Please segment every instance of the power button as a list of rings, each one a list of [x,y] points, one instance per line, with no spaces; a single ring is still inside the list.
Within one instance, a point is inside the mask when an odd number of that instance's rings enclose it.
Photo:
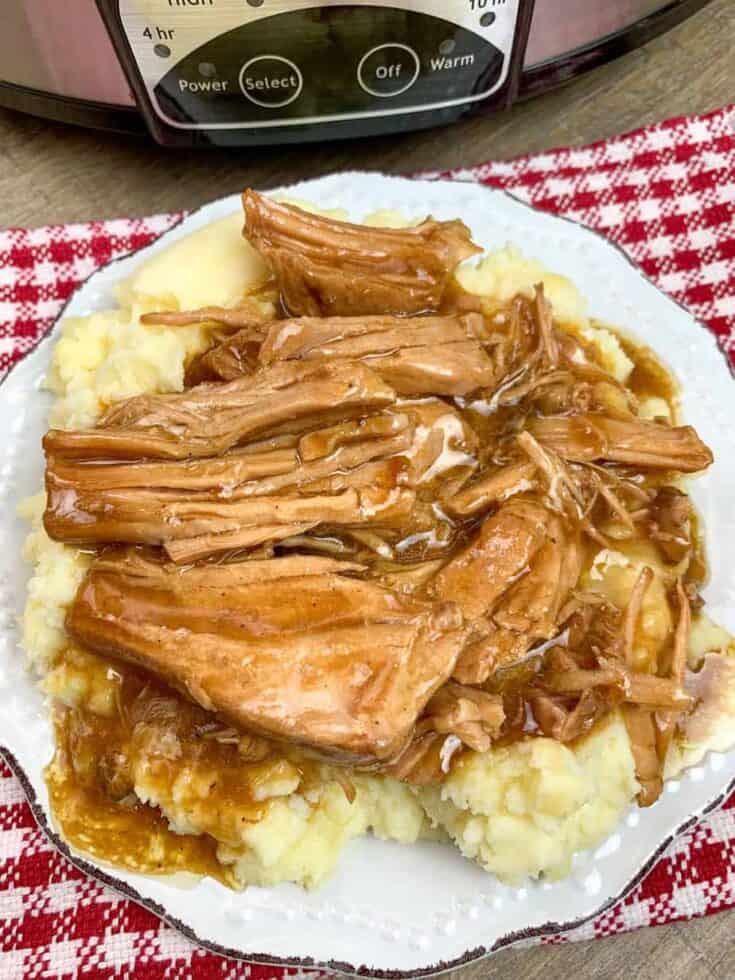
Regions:
[[[359,85],[369,94],[379,98],[392,98],[409,90],[418,79],[421,69],[421,62],[416,52],[406,45],[394,43],[380,45],[369,50],[360,61],[357,73]]]

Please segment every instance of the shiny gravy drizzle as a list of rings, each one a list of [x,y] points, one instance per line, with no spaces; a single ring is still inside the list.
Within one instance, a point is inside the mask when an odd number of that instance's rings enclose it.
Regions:
[[[185,758],[205,763],[218,775],[219,785],[211,785],[208,801],[223,824],[229,814],[257,822],[264,814],[264,804],[255,798],[255,789],[263,767],[285,759],[297,767],[301,777],[301,791],[324,777],[325,767],[300,756],[292,747],[270,745],[265,760],[254,761],[242,756],[237,739],[218,741],[211,733],[228,726],[137,668],[69,648],[60,659],[61,669],[68,665],[91,686],[101,670],[114,675],[117,686],[115,709],[107,718],[85,706],[55,708],[56,754],[46,773],[54,817],[65,839],[79,850],[116,865],[146,873],[190,872],[210,876],[232,886],[230,871],[217,860],[215,837],[174,834],[158,808],[143,803],[134,795],[130,767],[136,752],[132,721],[163,710],[170,713]],[[438,542],[430,535],[419,535],[395,549],[392,561],[358,545],[356,559],[369,561],[377,575],[386,577],[415,561],[439,557],[446,562],[476,530],[482,519],[457,522],[442,514],[446,537]],[[677,385],[651,351],[619,335],[623,349],[635,366],[628,386],[639,399],[657,397],[676,407]],[[468,405],[460,410],[479,437],[481,445],[490,446],[505,427],[514,409],[479,411]],[[698,699],[697,716],[713,724],[713,712],[724,711],[717,697],[717,665],[708,662],[699,682],[692,681],[692,691]],[[180,761],[160,760],[152,779],[164,787],[174,780]],[[706,567],[700,534],[695,536],[698,545],[689,578],[699,583],[705,579]],[[434,498],[440,474],[419,489],[419,496],[428,501]],[[600,546],[590,542],[588,566]],[[566,324],[563,329],[582,341],[576,331]],[[667,482],[665,474],[652,482]],[[323,541],[333,540],[325,530]],[[697,728],[689,725],[690,738]],[[339,779],[349,785],[348,775]]]

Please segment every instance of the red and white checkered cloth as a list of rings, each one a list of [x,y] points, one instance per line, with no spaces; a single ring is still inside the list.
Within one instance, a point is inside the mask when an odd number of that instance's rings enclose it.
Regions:
[[[594,227],[622,246],[664,290],[676,297],[715,332],[735,363],[735,107],[730,107],[699,118],[677,119],[585,148],[568,149],[431,176],[476,181],[506,189],[545,210],[564,214]],[[0,978],[134,977],[140,980],[198,978],[273,980],[302,973],[234,963],[195,947],[148,912],[78,872],[52,848],[36,826],[18,781],[0,760]],[[0,376],[32,347],[52,324],[64,301],[82,279],[104,262],[145,245],[176,222],[178,215],[0,232]],[[587,939],[707,914],[735,906],[735,793],[725,805],[672,844],[633,894],[591,923],[546,942]]]

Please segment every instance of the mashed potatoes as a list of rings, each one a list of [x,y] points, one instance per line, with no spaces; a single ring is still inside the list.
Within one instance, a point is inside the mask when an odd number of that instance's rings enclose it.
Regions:
[[[543,281],[546,295],[553,307],[555,317],[561,322],[566,322],[588,329],[587,303],[576,287],[569,279],[551,272],[536,261],[526,257],[513,245],[491,253],[477,262],[465,264],[458,272],[457,277],[462,286],[468,291],[503,303],[508,302],[519,293],[532,297],[535,285]]]
[[[67,318],[63,323],[60,338],[54,350],[46,386],[58,397],[49,415],[49,425],[58,428],[85,428],[94,424],[105,409],[114,402],[151,391],[170,392],[182,390],[185,364],[188,358],[203,348],[205,341],[204,332],[199,327],[179,328],[174,330],[142,326],[139,317],[153,307],[136,304],[130,308],[78,318]]]
[[[556,878],[568,873],[574,852],[597,845],[614,828],[637,792],[633,760],[622,719],[614,714],[587,738],[571,748],[543,737],[465,757],[441,786],[416,789],[382,776],[351,775],[355,793],[353,802],[327,769],[320,783],[303,788],[297,770],[283,759],[265,768],[259,790],[263,813],[256,822],[235,810],[224,817],[209,799],[214,775],[205,768],[182,765],[177,779],[164,790],[154,776],[156,753],[169,752],[176,762],[177,741],[139,754],[134,773],[134,791],[139,799],[158,806],[177,835],[209,833],[217,842],[217,857],[240,886],[290,881],[314,888],[331,873],[347,840],[371,830],[377,836],[406,843],[425,837],[452,841],[462,853],[505,881],[517,882],[528,876]],[[241,215],[233,215],[183,239],[142,265],[119,289],[120,309],[64,321],[53,355],[47,386],[56,396],[49,423],[64,428],[90,426],[112,402],[145,392],[181,391],[186,361],[206,345],[206,331],[200,328],[143,327],[139,318],[145,311],[236,304],[266,276],[261,259],[241,237]],[[49,540],[40,521],[46,498],[41,494],[25,502],[21,511],[33,524],[24,551],[33,568],[22,626],[28,659],[49,694],[67,704],[105,716],[114,710],[114,685],[105,661],[68,648],[63,629],[64,613],[84,575],[90,559],[76,549]],[[593,326],[587,318],[585,301],[572,283],[507,247],[463,268],[458,276],[466,289],[502,302],[542,281],[559,319],[574,325],[598,350],[603,364],[623,382],[633,367],[613,333]],[[656,556],[629,552],[623,547],[599,553],[584,585],[619,602],[624,601],[644,560],[658,572],[647,595],[639,640],[641,657],[660,645],[671,624]],[[698,748],[678,747],[669,762],[669,775],[700,758],[705,749],[735,742],[735,721],[723,735],[723,726],[696,732]],[[702,619],[692,633],[691,662],[701,663],[711,649],[730,648],[730,636]],[[723,704],[735,718],[735,671],[728,670]],[[402,223],[394,212],[378,212],[366,221],[379,227]],[[670,411],[665,401],[653,415]]]
[[[434,823],[445,828],[462,853],[505,881],[515,883],[528,876],[556,879],[568,874],[574,852],[594,846],[615,828],[622,814],[637,792],[633,761],[624,724],[616,714],[597,727],[589,737],[573,749],[549,739],[539,738],[463,758],[441,786],[424,788],[419,795],[427,813]]]
[[[66,645],[64,622],[66,607],[72,602],[89,564],[89,558],[78,550],[50,540],[43,527],[42,518],[46,500],[45,493],[40,493],[22,502],[18,512],[32,523],[32,530],[25,541],[24,558],[33,564],[33,573],[28,584],[26,604],[22,621],[22,641],[29,663],[38,674],[43,675],[51,668]]]

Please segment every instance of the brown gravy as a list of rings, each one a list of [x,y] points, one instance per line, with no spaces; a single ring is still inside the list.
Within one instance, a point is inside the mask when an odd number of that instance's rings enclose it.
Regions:
[[[640,400],[656,397],[665,400],[672,409],[672,417],[676,419],[680,387],[674,377],[670,374],[652,349],[644,345],[639,345],[623,334],[616,332],[616,336],[624,352],[634,364],[634,368],[626,384]]]
[[[111,669],[117,677],[118,690],[114,712],[107,718],[85,707],[59,708],[56,720],[57,753],[46,774],[54,816],[65,839],[81,851],[116,865],[150,874],[187,871],[210,876],[232,886],[231,872],[217,861],[215,838],[205,833],[199,836],[173,834],[160,811],[137,800],[132,791],[135,755],[145,750],[136,742],[134,719],[163,710],[176,734],[185,760],[217,773],[218,784],[211,784],[207,799],[219,832],[236,813],[256,822],[263,817],[266,808],[255,799],[253,789],[264,766],[288,762],[297,764],[303,783],[319,780],[322,766],[298,758],[291,749],[270,746],[256,762],[244,755],[236,732],[229,739],[225,724],[135,668],[90,656],[86,666],[70,651],[75,671],[88,671],[90,683],[103,666]],[[622,347],[635,366],[629,385],[638,398],[662,397],[675,409],[678,387],[651,350],[619,335]],[[486,446],[507,420],[503,411],[487,415],[467,409],[466,416]],[[181,764],[181,759],[170,761],[162,757],[154,759],[154,778],[166,793]],[[701,537],[698,532],[699,550],[690,577],[699,582],[706,575]],[[455,527],[452,551],[461,544],[477,522]],[[420,546],[402,555],[404,563],[429,556]],[[711,676],[709,667],[701,677],[702,683]],[[223,735],[219,740],[211,734],[219,729]],[[233,829],[232,845],[238,841]]]
[[[257,822],[264,816],[266,804],[256,798],[261,782],[284,766],[297,769],[303,789],[319,780],[320,766],[289,749],[281,752],[273,745],[238,733],[173,690],[132,667],[69,648],[61,658],[62,670],[66,664],[90,691],[103,672],[114,681],[114,709],[104,716],[85,707],[55,707],[56,754],[46,773],[53,813],[65,839],[82,851],[119,866],[151,874],[188,871],[232,885],[232,873],[216,859],[217,841],[211,834],[180,835],[173,832],[157,807],[143,804],[133,792],[135,767],[141,763],[146,769],[146,784],[165,799],[182,767],[211,778],[204,790],[213,830],[233,846],[239,845],[238,828],[242,820]]]
[[[215,878],[226,884],[231,884],[229,870],[216,859],[216,843],[211,836],[177,835],[170,830],[166,820],[157,808],[135,801],[116,801],[109,797],[101,786],[80,779],[69,757],[67,746],[74,738],[75,720],[71,711],[62,711],[55,724],[57,750],[54,760],[45,772],[53,814],[64,839],[76,849],[122,868],[148,874],[170,874],[182,871]],[[96,738],[102,725],[93,721],[90,726]]]

